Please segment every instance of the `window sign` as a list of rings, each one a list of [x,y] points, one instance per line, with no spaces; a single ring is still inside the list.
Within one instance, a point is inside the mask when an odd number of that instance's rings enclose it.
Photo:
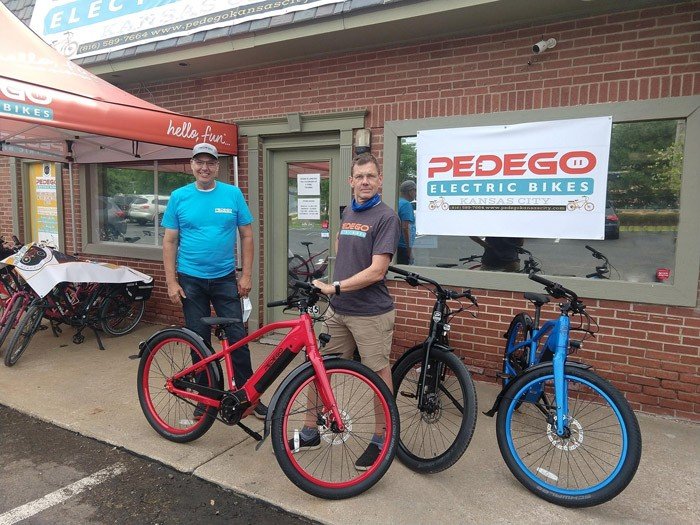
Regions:
[[[579,119],[492,126],[419,131],[417,141],[417,191],[416,226],[418,235],[437,235],[580,239],[604,239],[608,163],[612,116]]]
[[[320,195],[320,182],[321,176],[319,172],[314,174],[297,174],[297,185],[298,195],[312,195],[316,196]]]
[[[36,0],[30,25],[31,29],[53,47],[69,59],[105,53],[138,45],[192,34],[204,31],[314,8],[324,5],[342,2],[344,0],[288,0],[284,1],[254,0],[230,0],[226,2],[203,2],[199,0],[130,0],[118,1],[72,0]]]
[[[320,198],[301,198],[297,200],[298,206],[298,218],[301,220],[320,220],[321,211]]]

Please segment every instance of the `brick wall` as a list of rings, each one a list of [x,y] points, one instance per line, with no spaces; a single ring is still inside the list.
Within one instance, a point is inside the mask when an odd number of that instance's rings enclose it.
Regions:
[[[234,122],[283,115],[290,112],[313,114],[362,109],[369,110],[366,125],[372,129],[374,154],[382,157],[384,121],[559,107],[633,100],[644,100],[700,94],[700,2],[687,3],[497,32],[492,34],[436,41],[330,57],[203,78],[149,84],[132,91],[153,103],[186,114]],[[580,355],[623,390],[635,408],[700,421],[700,309],[682,308],[591,300],[589,309],[598,317],[601,329],[597,339],[586,343]],[[476,379],[495,380],[495,370],[500,368],[501,337],[514,313],[528,306],[517,293],[474,290],[483,305],[478,319],[463,317],[453,324],[452,343],[473,370]],[[391,289],[397,300],[396,352],[424,338],[432,303],[426,295],[392,282]],[[162,322],[178,322],[180,311],[169,304],[161,284],[149,304],[149,318]],[[542,35],[557,38],[557,47],[535,57],[531,53],[531,44]],[[125,261],[164,283],[160,263]],[[240,162],[243,188],[247,185],[246,144],[242,140]],[[261,277],[266,263],[260,259]]]

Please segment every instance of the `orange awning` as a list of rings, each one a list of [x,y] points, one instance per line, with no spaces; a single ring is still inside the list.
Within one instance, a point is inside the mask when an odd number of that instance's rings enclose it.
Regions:
[[[237,125],[181,115],[142,100],[110,84],[73,63],[51,47],[14,16],[4,5],[0,4],[0,154],[64,162],[70,160],[83,163],[157,159],[188,158],[192,147],[199,142],[211,142],[223,154],[237,155]]]

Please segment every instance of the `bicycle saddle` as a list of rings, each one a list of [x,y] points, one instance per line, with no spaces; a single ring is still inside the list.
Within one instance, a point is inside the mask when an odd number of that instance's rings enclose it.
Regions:
[[[300,241],[300,244],[304,246],[309,246],[313,244],[313,242],[305,241]]]
[[[220,325],[218,326],[225,327],[237,323],[241,323],[242,319],[238,318],[218,317],[201,317],[201,322],[209,326]]]
[[[524,297],[532,302],[537,306],[541,306],[549,302],[550,298],[546,295],[532,292],[525,292]]]

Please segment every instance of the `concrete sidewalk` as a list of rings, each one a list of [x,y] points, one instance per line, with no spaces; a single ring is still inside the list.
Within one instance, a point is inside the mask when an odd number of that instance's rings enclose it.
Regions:
[[[297,489],[284,475],[276,462],[269,439],[257,453],[254,440],[238,428],[217,423],[207,434],[195,442],[182,445],[169,442],[156,434],[141,413],[136,390],[137,361],[127,358],[138,352],[137,344],[159,328],[144,323],[133,333],[118,339],[104,338],[106,351],[98,351],[93,335],[87,333],[83,345],[73,345],[69,328],[57,339],[48,330],[38,333],[15,367],[0,366],[0,403],[70,430],[126,449],[246,495],[265,500],[287,510],[326,523],[340,524],[413,523],[655,523],[700,523],[700,426],[639,414],[643,437],[643,456],[637,475],[628,488],[615,499],[596,508],[574,510],[557,507],[533,496],[514,479],[500,456],[495,436],[495,421],[480,413],[473,441],[460,461],[445,472],[427,477],[415,474],[396,461],[385,476],[375,487],[354,499],[338,501],[319,500]],[[478,383],[479,410],[489,409],[497,393],[496,386]],[[259,363],[273,347],[256,343],[251,347],[254,362]],[[258,431],[262,423],[250,417],[245,422]],[[271,388],[262,398],[268,402],[273,392]]]

